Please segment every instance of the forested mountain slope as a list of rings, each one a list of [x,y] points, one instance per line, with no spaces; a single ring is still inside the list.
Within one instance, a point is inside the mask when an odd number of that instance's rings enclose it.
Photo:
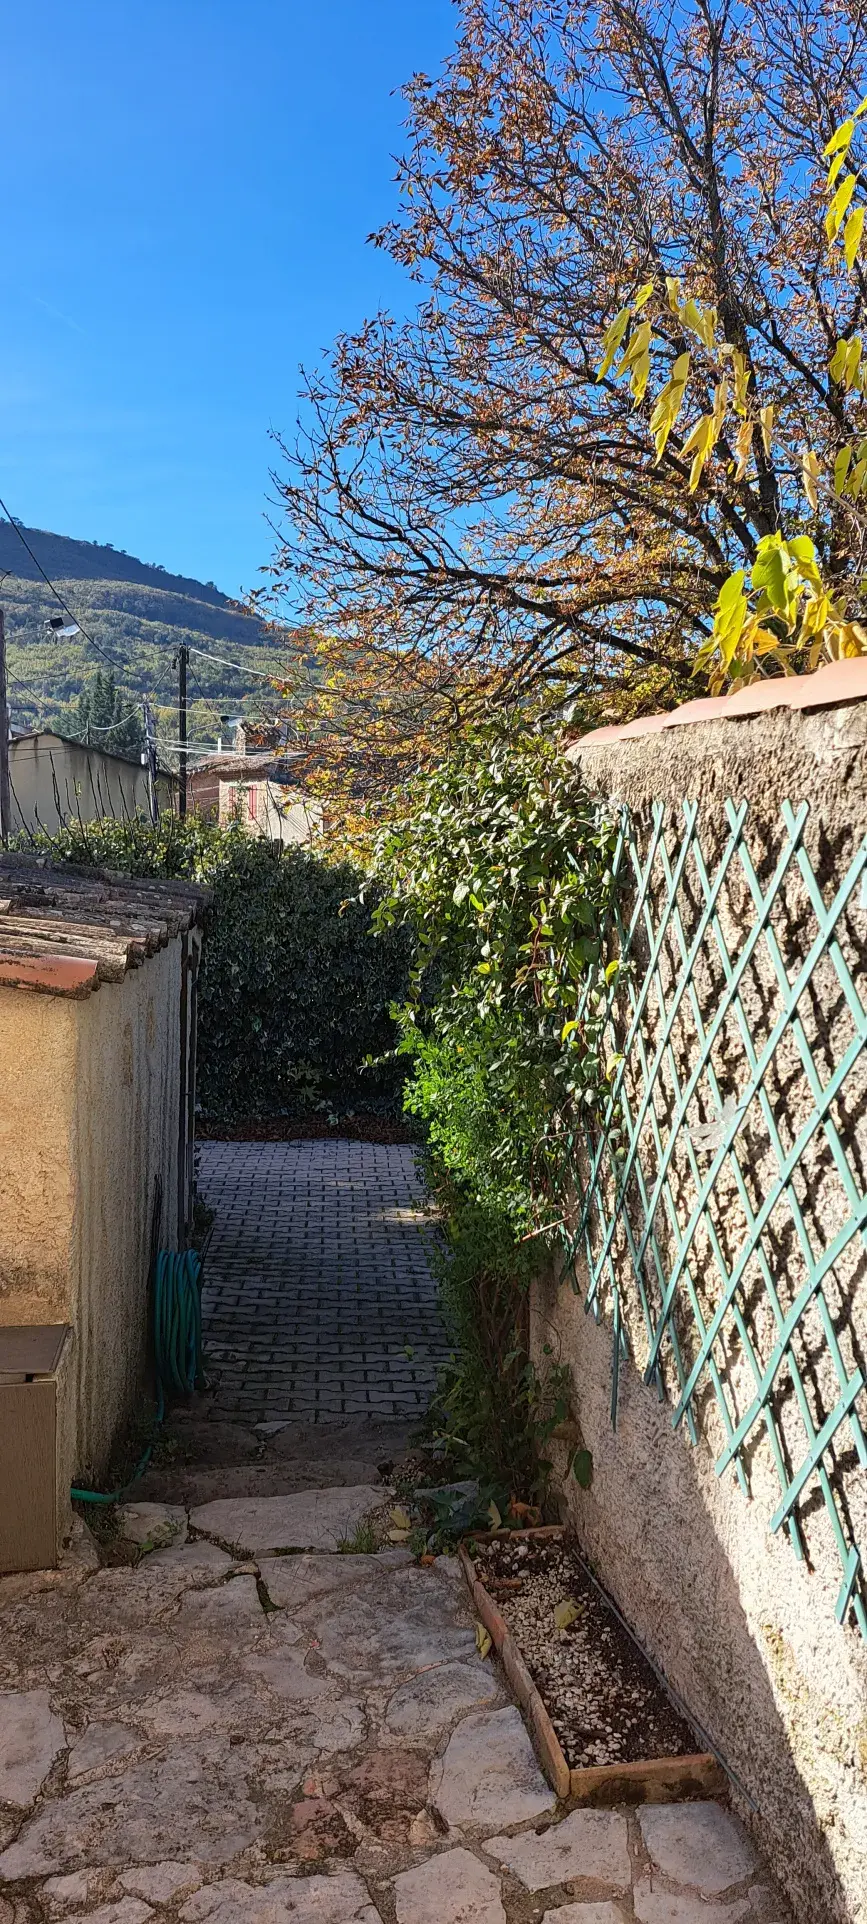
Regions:
[[[92,637],[54,638],[47,627],[48,618],[61,610],[13,525],[0,521],[0,600],[5,610],[8,645],[9,699],[14,728],[28,728],[54,720],[70,707],[97,667],[113,669],[118,688],[132,702],[148,697],[154,707],[161,737],[176,740],[177,676],[173,664],[179,643],[231,657],[241,672],[192,654],[188,686],[191,739],[213,743],[222,714],[273,717],[281,703],[263,674],[280,675],[282,652],[274,634],[211,583],[176,575],[113,548],[22,526],[21,533],[62,597]]]

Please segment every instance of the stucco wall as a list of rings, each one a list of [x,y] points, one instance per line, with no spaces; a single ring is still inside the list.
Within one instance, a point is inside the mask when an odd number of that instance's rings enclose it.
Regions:
[[[0,1325],[69,1322],[76,1333],[66,1376],[72,1408],[62,1412],[65,1461],[62,1480],[102,1475],[114,1439],[141,1387],[148,1349],[151,1247],[174,1246],[178,1241],[181,972],[199,936],[176,939],[116,985],[106,984],[83,1001],[0,988],[0,1061],[4,1065],[0,1113]],[[161,1200],[154,1224],[157,1190]]]
[[[71,1148],[77,1070],[80,1005],[57,997],[32,995],[0,986],[0,1233],[0,1325],[68,1321],[75,1195]]]
[[[98,995],[78,1005],[80,1028],[71,1154],[78,1186],[71,1257],[71,1290],[77,1306],[78,1471],[98,1475],[103,1467],[119,1422],[134,1400],[144,1370],[148,1333],[148,1298],[152,1221],[157,1183],[161,1199],[155,1247],[171,1247],[177,1242],[178,1184],[179,1025],[181,942],[176,940],[116,987],[103,986]]]
[[[800,1508],[809,1561],[799,1563],[786,1533],[767,1530],[781,1490],[762,1423],[751,1433],[742,1491],[731,1468],[718,1478],[713,1464],[726,1438],[706,1370],[697,1404],[698,1445],[671,1426],[672,1407],[640,1378],[649,1345],[623,1221],[612,1249],[632,1359],[622,1365],[617,1433],[611,1429],[611,1288],[602,1289],[600,1324],[583,1312],[588,1270],[579,1262],[574,1282],[538,1281],[533,1302],[534,1344],[551,1343],[573,1369],[577,1417],[595,1465],[590,1492],[563,1476],[561,1497],[589,1554],[638,1632],[731,1764],[756,1809],[741,1799],[742,1814],[756,1827],[801,1924],[840,1924],[867,1919],[867,1649],[851,1619],[841,1626],[834,1617],[842,1570],[814,1476]],[[830,712],[771,713],[753,720],[699,723],[654,736],[573,751],[589,787],[628,805],[646,847],[654,802],[667,805],[671,849],[677,849],[685,801],[698,801],[710,873],[726,834],[725,800],[750,801],[748,844],[766,885],[781,842],[780,804],[811,802],[804,843],[828,901],[867,829],[867,707],[860,704]],[[829,1277],[827,1293],[848,1369],[867,1352],[867,1292],[863,1240],[856,1236]],[[837,976],[823,963],[801,1011],[823,1085],[851,1034]],[[798,1192],[815,1249],[827,1247],[844,1210],[832,1158],[819,1132],[806,1160]],[[799,1056],[789,1036],[765,1081],[771,1110],[787,1143],[810,1111]],[[774,923],[793,978],[816,932],[803,880],[793,864]],[[658,1090],[656,1112],[663,1144],[699,1047],[684,1003]],[[867,1479],[845,1432],[827,1467],[856,1542],[867,1543]],[[861,1194],[867,1165],[867,1080],[861,1056],[835,1114]],[[747,1112],[741,1147],[745,1186],[754,1211],[779,1178],[779,1167],[757,1106]],[[816,1311],[810,1310],[799,1355],[817,1426],[839,1393]],[[784,1202],[764,1245],[784,1309],[804,1276],[803,1257]],[[774,1018],[779,991],[764,952],[744,980],[744,1004],[757,1048]],[[838,926],[839,942],[863,1001],[867,996],[867,914],[858,888]],[[724,1169],[713,1197],[718,1241],[731,1264],[744,1236],[741,1199]],[[756,917],[737,866],[720,902],[720,922],[736,953]],[[760,1275],[753,1268],[740,1299],[762,1363],[776,1334]],[[725,1024],[714,1059],[721,1091],[736,1096],[750,1080],[735,1024]],[[702,1019],[709,1026],[725,983],[710,940],[697,956],[694,973]],[[671,1187],[682,1229],[695,1197],[695,1160],[684,1137],[671,1161]],[[754,1389],[741,1344],[717,1352],[733,1407],[741,1414]],[[692,1277],[705,1318],[719,1299],[718,1274],[709,1240],[696,1238]],[[786,1375],[777,1413],[793,1469],[803,1460],[805,1434]],[[661,954],[662,999],[671,1010],[682,970],[673,934]],[[660,999],[652,996],[640,1027],[650,1062],[663,1040]],[[703,897],[694,874],[681,899],[687,944],[696,928]],[[714,1123],[707,1082],[689,1113],[690,1126]],[[670,1262],[673,1232],[660,1207],[656,1224],[663,1260]],[[694,1353],[694,1319],[686,1313],[676,1327],[688,1361]],[[629,1226],[641,1235],[641,1200],[634,1186],[628,1204]],[[657,1151],[648,1132],[642,1148],[651,1191]],[[635,950],[637,983],[651,942],[646,934]],[[665,890],[656,887],[649,905],[657,929]],[[637,1048],[628,1067],[633,1092],[642,1082]],[[669,1400],[675,1383],[670,1343],[664,1368]],[[643,1277],[651,1296],[657,1285],[649,1255]],[[697,1158],[703,1176],[711,1160],[705,1150]]]
[[[12,793],[12,830],[32,833],[41,828],[52,834],[61,823],[92,820],[104,816],[122,821],[149,812],[147,773],[142,764],[64,740],[48,731],[12,741],[10,755]],[[161,777],[161,805],[171,802]]]

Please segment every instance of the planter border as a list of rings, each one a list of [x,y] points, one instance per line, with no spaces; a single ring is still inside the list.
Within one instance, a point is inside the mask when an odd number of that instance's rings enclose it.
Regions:
[[[545,1776],[559,1798],[602,1806],[634,1802],[664,1802],[682,1798],[716,1798],[726,1793],[727,1783],[722,1767],[711,1752],[629,1763],[570,1768],[541,1696],[502,1615],[479,1578],[466,1541],[482,1543],[500,1540],[562,1538],[565,1533],[560,1525],[546,1525],[530,1530],[476,1532],[458,1547],[458,1556],[478,1614],[493,1642],[513,1692],[527,1720]]]

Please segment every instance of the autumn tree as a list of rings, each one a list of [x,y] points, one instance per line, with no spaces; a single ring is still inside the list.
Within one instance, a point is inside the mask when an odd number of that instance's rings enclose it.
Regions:
[[[750,571],[762,540],[810,535],[831,589],[857,617],[862,555],[858,515],[824,490],[803,494],[804,450],[823,476],[863,428],[861,391],[828,371],[840,339],[852,340],[864,314],[865,274],[828,247],[825,148],[864,90],[867,37],[858,0],[691,0],[676,9],[645,0],[461,0],[457,46],[438,79],[416,76],[407,87],[408,127],[396,220],[375,237],[418,286],[418,308],[408,322],[382,314],[338,341],[325,368],[308,379],[301,429],[277,477],[286,517],[271,584],[314,622],[326,654],[320,682],[337,672],[351,690],[356,665],[420,688],[426,728],[497,702],[655,705],[694,691],[694,661],[711,638],[716,602],[732,571]],[[720,343],[730,355],[728,414],[695,472],[695,426],[719,409]],[[657,403],[690,352],[688,403],[659,446]],[[751,427],[746,461],[737,445],[736,380]],[[598,378],[612,324],[627,310],[617,353]],[[636,335],[650,317],[649,354],[635,383]],[[635,298],[649,286],[644,318]]]

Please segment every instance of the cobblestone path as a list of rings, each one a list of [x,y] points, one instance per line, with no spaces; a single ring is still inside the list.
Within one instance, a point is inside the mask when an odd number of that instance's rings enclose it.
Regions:
[[[435,1228],[425,1210],[425,1193],[413,1148],[339,1140],[278,1143],[205,1142],[199,1148],[199,1187],[216,1218],[207,1255],[204,1301],[206,1349],[210,1376],[216,1381],[215,1413],[249,1422],[415,1417],[426,1407],[446,1345],[429,1258]]]

